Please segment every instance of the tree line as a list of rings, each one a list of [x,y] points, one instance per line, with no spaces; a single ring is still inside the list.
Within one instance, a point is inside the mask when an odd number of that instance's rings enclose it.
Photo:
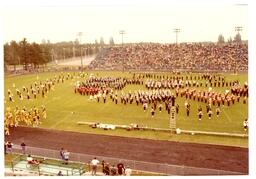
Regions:
[[[234,38],[233,40],[232,37],[228,37],[230,38],[227,40],[227,43],[238,42],[236,43],[241,43],[242,41],[242,39],[240,33],[237,33]],[[220,44],[225,43],[225,39],[223,35],[221,33],[218,37],[218,39],[217,43]]]
[[[14,66],[14,70],[16,70],[16,65],[24,65],[24,69],[28,71],[28,68],[38,68],[40,64],[41,65],[48,63],[51,59],[50,46],[48,45],[38,44],[34,42],[33,43],[29,43],[25,37],[24,39],[19,42],[13,41],[9,43],[4,44],[4,66],[6,70],[7,65],[12,65]]]
[[[74,41],[65,42],[51,43],[48,39],[47,41],[43,39],[40,44],[34,42],[30,44],[25,37],[19,42],[13,41],[4,44],[4,66],[6,71],[7,66],[12,66],[15,71],[17,65],[22,65],[24,70],[36,69],[47,64],[52,61],[70,58],[84,56],[88,56],[96,54],[106,45],[103,38],[100,39],[100,44],[96,39],[95,43],[89,44],[80,44],[78,38]],[[114,41],[113,38],[110,38],[110,45],[114,45]]]

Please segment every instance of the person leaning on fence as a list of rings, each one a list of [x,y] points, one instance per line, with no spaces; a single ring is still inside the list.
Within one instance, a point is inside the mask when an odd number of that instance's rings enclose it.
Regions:
[[[91,161],[92,169],[92,175],[96,175],[97,169],[97,165],[100,163],[98,159],[96,157]]]

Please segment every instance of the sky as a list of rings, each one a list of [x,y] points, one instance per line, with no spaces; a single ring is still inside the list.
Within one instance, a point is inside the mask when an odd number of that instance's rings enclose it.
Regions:
[[[94,43],[95,39],[99,41],[102,36],[107,44],[110,37],[114,38],[115,43],[121,43],[122,38],[118,31],[122,30],[126,31],[123,37],[125,43],[145,42],[176,43],[176,35],[173,31],[174,28],[179,28],[178,38],[178,42],[217,41],[219,34],[222,34],[226,40],[230,37],[234,37],[236,33],[235,26],[242,26],[243,30],[240,33],[244,41],[248,39],[248,5],[238,5],[234,3],[217,3],[213,4],[205,3],[179,3],[171,1],[161,1],[143,1],[120,3],[116,1],[109,3],[102,1],[78,4],[61,3],[49,4],[42,4],[31,6],[15,6],[7,5],[1,10],[3,23],[3,38],[4,42],[9,42],[13,40],[19,41],[25,37],[31,42],[34,41],[39,43],[44,39],[52,42],[67,41],[74,41],[78,36],[78,32],[83,32],[82,39],[82,43]]]

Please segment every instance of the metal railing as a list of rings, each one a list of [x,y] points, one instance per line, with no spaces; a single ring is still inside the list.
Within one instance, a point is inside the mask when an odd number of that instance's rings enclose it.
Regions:
[[[168,175],[183,175],[181,176],[188,175],[243,175],[247,173],[234,172],[232,171],[219,170],[215,169],[203,168],[193,167],[181,165],[172,165],[164,163],[157,163],[141,161],[130,160],[117,158],[112,157],[100,156],[97,155],[98,160],[102,161],[103,160],[111,164],[116,164],[121,161],[125,166],[129,166],[131,168],[135,170],[139,170],[144,171],[156,173]],[[31,154],[31,155],[43,157],[51,159],[61,159],[60,152],[56,150],[47,149],[43,148],[30,147],[26,147],[26,154]],[[91,160],[96,156],[92,155],[77,153],[70,152],[70,156],[69,160],[71,161],[89,164]],[[14,145],[13,150],[13,152],[20,153],[22,153],[20,146],[16,145]]]
[[[50,158],[36,155],[34,155],[34,158],[38,160],[44,162],[37,165],[29,164],[28,164],[26,160],[26,155],[21,154],[17,156],[11,160],[5,161],[5,166],[10,169],[8,173],[16,174],[20,172],[18,171],[23,171],[23,174],[26,175],[31,174],[40,176],[41,175],[48,175],[52,176],[57,175],[57,172],[62,171],[62,174],[66,176],[72,176],[76,175],[77,176],[81,175],[86,172],[85,171],[85,165],[83,164],[79,165],[79,164],[73,162],[69,162],[69,165],[65,165],[62,163],[55,160],[57,159],[51,160],[49,160]],[[15,154],[20,154],[20,150],[17,148],[12,152]],[[74,163],[76,165],[71,165]]]

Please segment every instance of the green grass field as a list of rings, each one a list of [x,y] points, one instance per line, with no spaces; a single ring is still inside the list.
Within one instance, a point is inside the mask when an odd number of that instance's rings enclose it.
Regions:
[[[34,106],[38,106],[45,105],[47,112],[47,119],[43,120],[39,127],[52,129],[104,134],[109,135],[113,135],[144,138],[148,138],[160,140],[169,140],[190,142],[209,143],[225,145],[231,145],[247,147],[248,143],[248,139],[242,138],[207,136],[196,135],[192,136],[188,135],[171,135],[165,132],[145,131],[127,131],[119,129],[114,131],[105,131],[101,129],[93,129],[87,126],[77,125],[78,121],[126,125],[134,123],[144,126],[160,128],[169,128],[169,118],[168,114],[165,110],[160,114],[157,110],[154,119],[151,118],[150,107],[144,114],[142,106],[137,107],[136,103],[124,105],[120,103],[117,105],[110,101],[108,96],[106,104],[102,102],[90,101],[88,96],[83,96],[74,93],[74,85],[77,80],[81,81],[84,79],[78,78],[70,79],[64,82],[55,85],[55,90],[46,94],[46,98],[39,97],[38,99],[27,100],[24,93],[24,100],[20,101],[15,91],[16,87],[22,92],[22,86],[28,87],[36,81],[41,81],[52,78],[60,73],[47,73],[35,74],[11,77],[5,77],[5,102],[4,106],[13,108],[25,106],[29,109]],[[194,130],[203,131],[224,132],[245,134],[242,123],[248,115],[248,105],[241,102],[229,107],[225,106],[221,107],[221,113],[218,120],[214,114],[210,121],[205,112],[205,103],[190,100],[191,108],[191,113],[189,118],[185,116],[185,110],[184,106],[185,98],[178,97],[176,101],[180,107],[180,111],[177,117],[177,127],[184,130]],[[115,77],[119,76],[132,77],[132,73],[112,72],[97,72],[85,72],[89,74],[93,73],[100,76],[110,76]],[[248,80],[248,74],[242,74],[236,75],[230,74],[224,74],[227,80],[239,80],[242,84]],[[146,90],[145,86],[139,85],[127,85],[123,91]],[[199,105],[201,105],[204,113],[202,121],[198,122],[197,110]],[[8,102],[7,89],[10,89],[14,95],[15,102]],[[213,91],[219,91],[224,92],[227,87],[213,88]],[[215,106],[211,110],[215,113]],[[72,73],[78,74],[78,72],[69,72]],[[12,87],[15,82],[15,88]]]

